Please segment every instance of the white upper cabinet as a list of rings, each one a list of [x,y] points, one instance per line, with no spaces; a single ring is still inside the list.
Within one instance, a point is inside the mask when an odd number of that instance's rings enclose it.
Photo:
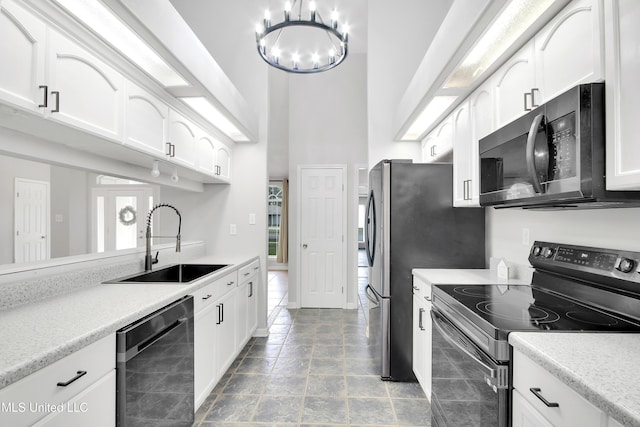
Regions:
[[[125,125],[124,140],[126,145],[132,146],[140,149],[145,152],[158,156],[165,156],[165,144],[168,139],[167,133],[168,131],[169,107],[145,90],[131,82],[127,81],[125,86],[126,90],[125,101]]]
[[[534,46],[532,42],[529,42],[497,71],[493,78],[494,86],[494,92],[496,124],[498,128],[512,121],[526,112],[525,108],[531,108],[531,104],[532,88],[536,87],[535,75],[534,52]]]
[[[217,170],[216,175],[217,175],[224,180],[230,181],[231,177],[231,152],[229,148],[220,143],[216,151],[216,164]]]
[[[191,168],[195,168],[197,150],[196,139],[197,127],[183,116],[170,108],[169,117],[169,130],[168,134],[169,138],[166,145],[167,151],[165,153],[171,161],[178,163]]]
[[[48,94],[46,88],[40,86],[46,84],[44,75],[46,24],[11,1],[1,1],[0,6],[0,57],[3,63],[0,67],[0,101],[22,108],[33,111],[42,111],[40,105],[44,105],[45,98]]]
[[[602,64],[602,13],[600,9],[601,2],[594,0],[575,0],[566,7],[535,36],[536,86],[539,90],[539,95],[534,96],[536,103],[541,104],[559,95],[568,89],[578,84],[599,81],[603,79]]]
[[[605,24],[606,78],[605,88],[606,98],[606,147],[607,151],[606,182],[607,190],[640,190],[640,143],[638,139],[636,126],[640,112],[638,101],[640,97],[640,11],[640,3],[636,0],[607,0],[605,4]]]
[[[122,108],[124,100],[124,79],[122,75],[102,61],[59,33],[49,27],[48,32],[48,57],[49,113],[49,118],[112,140],[122,141]]]
[[[214,138],[202,131],[201,131],[197,137],[198,155],[198,166],[201,171],[209,175],[215,175],[217,171],[216,158],[216,153],[219,143]]]
[[[422,141],[422,161],[426,163],[444,161],[450,161],[450,157],[452,153],[453,145],[453,129],[451,116],[449,116]]]
[[[472,196],[471,185],[479,180],[474,179],[473,155],[474,145],[471,135],[471,117],[469,109],[469,100],[462,102],[458,108],[454,110],[452,115],[453,125],[453,206],[465,206],[469,204]]]

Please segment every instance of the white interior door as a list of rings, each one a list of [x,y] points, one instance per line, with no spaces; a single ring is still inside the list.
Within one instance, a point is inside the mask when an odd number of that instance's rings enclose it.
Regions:
[[[344,239],[346,223],[346,208],[344,188],[345,167],[302,167],[299,174],[300,204],[300,283],[302,307],[344,308],[345,304],[346,268]]]
[[[16,263],[43,260],[49,259],[50,255],[49,220],[50,216],[50,197],[49,182],[15,178],[14,227],[14,257]]]
[[[124,188],[120,186],[116,188],[93,188],[92,193],[92,203],[93,209],[92,222],[93,226],[92,239],[92,246],[94,251],[99,253],[109,251],[141,247],[145,245],[146,218],[153,201],[152,188]]]

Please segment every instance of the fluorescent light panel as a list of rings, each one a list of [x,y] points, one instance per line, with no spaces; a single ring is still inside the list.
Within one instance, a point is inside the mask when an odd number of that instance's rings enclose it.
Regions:
[[[234,141],[241,142],[248,142],[249,140],[241,131],[204,97],[184,97],[180,99],[200,114],[208,121]]]
[[[459,97],[455,96],[435,96],[426,106],[400,140],[413,141],[417,140],[432,123],[441,116],[444,111]]]
[[[159,82],[166,87],[181,86],[189,86],[188,82],[174,70],[134,32],[121,21],[107,8],[99,0],[54,0],[60,5],[136,64]]]
[[[468,87],[490,67],[555,1],[553,0],[512,0],[495,19],[445,84],[445,88],[456,88]]]

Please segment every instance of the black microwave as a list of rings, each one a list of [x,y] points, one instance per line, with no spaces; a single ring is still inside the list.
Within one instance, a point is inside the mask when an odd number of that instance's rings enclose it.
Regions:
[[[537,208],[592,208],[640,206],[640,191],[607,191],[605,185],[605,111],[604,82],[578,85],[487,136],[479,141],[480,173],[480,202],[481,206]]]

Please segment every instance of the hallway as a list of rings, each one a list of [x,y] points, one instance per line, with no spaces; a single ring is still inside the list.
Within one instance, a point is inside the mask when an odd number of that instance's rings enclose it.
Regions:
[[[365,319],[361,304],[358,310],[324,309],[286,309],[287,271],[269,272],[269,316],[270,336],[265,338],[252,338],[197,413],[195,425],[206,427],[328,426],[430,426],[429,403],[418,383],[398,383],[381,381],[371,357],[365,334]],[[366,275],[358,288],[363,289],[362,282],[366,283]]]

